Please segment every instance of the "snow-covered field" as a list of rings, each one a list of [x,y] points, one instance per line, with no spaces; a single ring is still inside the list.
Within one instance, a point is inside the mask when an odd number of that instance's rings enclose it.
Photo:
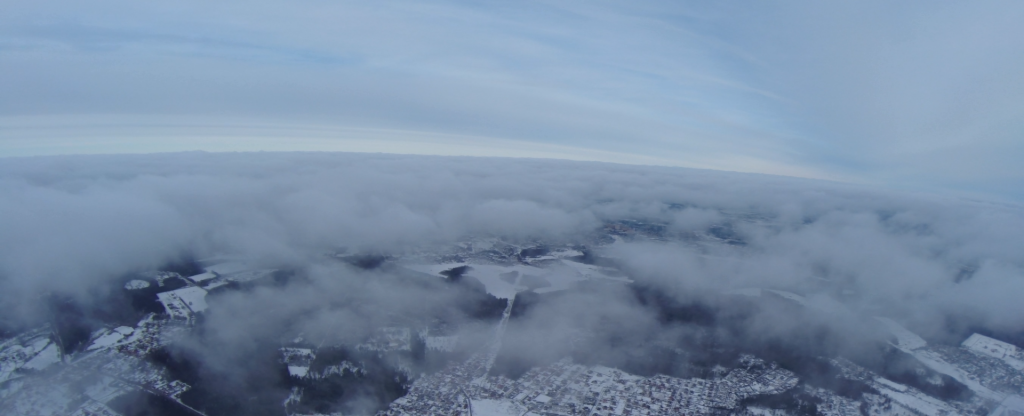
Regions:
[[[203,273],[187,277],[188,279],[196,283],[202,282],[208,280],[213,279],[218,276],[212,272],[207,271]]]
[[[94,339],[93,343],[86,350],[93,350],[110,347],[116,344],[127,336],[131,335],[134,332],[134,328],[123,326],[110,330],[104,329],[93,335]]]
[[[520,405],[510,400],[475,399],[471,401],[472,413],[473,416],[521,416],[527,409]]]
[[[947,375],[968,387],[976,394],[989,400],[1001,401],[1006,398],[1007,394],[994,391],[981,383],[977,378],[953,363],[948,362],[943,356],[927,347],[927,343],[924,339],[890,319],[881,317],[875,317],[891,334],[897,337],[897,347],[913,356],[920,362],[929,368],[939,373]]]
[[[969,338],[962,343],[962,346],[973,352],[985,355],[1002,360],[1012,367],[1018,370],[1024,371],[1024,351],[1017,347],[1011,344],[978,334],[972,334]]]
[[[175,318],[186,319],[190,319],[193,312],[201,312],[207,309],[208,306],[205,299],[207,291],[198,287],[191,286],[157,294],[158,299],[164,306],[168,314]]]
[[[882,395],[907,408],[914,409],[926,415],[953,415],[957,414],[956,409],[941,401],[916,390],[884,378],[878,377],[873,385]]]
[[[469,270],[465,272],[465,276],[477,279],[484,285],[487,292],[497,298],[508,299],[514,297],[516,293],[529,290],[539,293],[545,293],[569,289],[575,284],[590,279],[605,279],[623,282],[631,282],[629,278],[612,276],[607,268],[560,259],[561,261],[541,267],[525,264],[505,265],[470,263],[414,264],[404,266],[411,270],[436,276],[441,276],[441,272],[468,265]],[[534,287],[531,287],[531,281],[522,280],[526,278],[533,279]],[[536,288],[535,282],[543,282],[542,286]]]
[[[60,349],[57,344],[51,342],[41,351],[30,360],[24,364],[23,368],[27,369],[40,370],[44,369],[56,363],[60,362]]]
[[[59,350],[56,344],[51,341],[49,328],[41,328],[0,343],[0,383],[19,377],[17,370],[24,368],[39,370],[59,361]]]

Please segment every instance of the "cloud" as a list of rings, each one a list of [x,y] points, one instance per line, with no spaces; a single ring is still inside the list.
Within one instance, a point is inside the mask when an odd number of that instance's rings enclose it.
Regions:
[[[11,7],[1,19],[0,44],[6,76],[0,79],[0,122],[13,127],[0,132],[0,155],[196,150],[365,150],[410,153],[540,156],[683,166],[842,180],[911,189],[940,189],[1019,200],[1019,139],[1022,45],[1017,23],[1024,12],[1014,1],[979,4],[866,2],[848,6],[786,2],[747,6],[666,2],[635,4],[533,2],[510,7],[439,2],[328,3],[309,2],[287,7],[264,2],[228,3],[215,7],[187,1],[161,10],[119,1],[106,1],[86,7],[62,1],[61,8],[28,3]]]
[[[329,3],[307,2],[289,7],[264,2],[226,3],[216,7],[188,1],[161,10],[120,1],[106,1],[85,7],[64,1],[59,8],[30,3],[10,7],[2,18],[0,63],[8,70],[0,83],[0,122],[19,127],[0,131],[0,155],[115,152],[296,150],[377,151],[425,154],[515,156],[528,146],[537,156],[582,158],[605,161],[624,161],[845,180],[1018,200],[1020,147],[1015,137],[1020,130],[1024,46],[1017,23],[1024,11],[1016,2],[995,1],[982,4],[864,2],[848,5],[783,2],[749,5],[660,2],[636,4],[530,2],[511,7],[440,2]],[[368,129],[398,131],[403,134],[366,134]],[[475,144],[452,146],[452,137]]]
[[[528,245],[560,243],[584,244],[591,259],[618,267],[634,284],[592,282],[549,295],[519,295],[495,371],[510,374],[569,355],[580,361],[614,365],[643,373],[697,374],[691,363],[709,362],[721,343],[760,348],[781,343],[787,351],[874,357],[870,344],[882,338],[871,317],[892,317],[933,342],[955,342],[979,328],[1011,334],[1024,330],[1024,311],[1016,297],[1024,283],[1024,262],[1020,258],[1024,213],[1019,206],[896,193],[822,181],[689,169],[546,160],[338,153],[179,153],[173,154],[8,158],[0,166],[0,323],[5,331],[46,321],[56,301],[77,305],[83,316],[104,319],[125,276],[184,260],[229,255],[283,271],[272,283],[210,294],[201,326],[175,344],[175,358],[201,366],[197,391],[218,391],[241,406],[251,406],[239,392],[261,391],[269,398],[287,394],[272,359],[276,346],[300,336],[316,345],[355,345],[385,326],[423,327],[441,322],[462,338],[455,355],[478,351],[490,341],[505,301],[485,295],[470,271],[460,284],[393,266],[365,271],[336,260],[335,253],[426,257],[471,238],[498,237]],[[598,245],[593,238],[607,228],[623,230],[618,241]],[[648,226],[656,238],[641,238]]]
[[[868,2],[851,5],[794,3],[739,9],[733,39],[757,61],[760,86],[792,100],[786,108],[799,119],[804,137],[815,137],[816,145],[805,148],[808,160],[889,181],[898,178],[908,187],[934,186],[940,183],[965,191],[1017,194],[1010,189],[1023,174],[1003,155],[1020,153],[1015,140],[1019,127],[1022,74],[1014,69],[1024,63],[1024,47],[1016,22],[1024,13],[1024,9],[1014,2],[993,2],[969,6],[953,3],[906,3]]]
[[[845,291],[851,309],[885,311],[937,325],[941,314],[970,309],[991,322],[1009,328],[1019,326],[1011,318],[1016,303],[998,301],[1021,281],[1018,234],[1024,224],[1019,208],[922,196],[906,196],[829,183],[707,171],[555,161],[350,154],[220,154],[186,153],[182,154],[8,159],[2,169],[2,260],[0,270],[7,306],[52,291],[83,295],[93,286],[128,272],[155,267],[187,254],[198,258],[225,253],[263,259],[267,263],[302,264],[334,249],[351,248],[398,252],[413,247],[451,243],[472,236],[563,239],[590,233],[609,220],[636,219],[666,224],[669,233],[707,232],[735,243],[693,247],[672,243],[635,243],[609,249],[631,272],[662,285],[667,292],[684,299],[752,285],[812,293],[821,290]]]

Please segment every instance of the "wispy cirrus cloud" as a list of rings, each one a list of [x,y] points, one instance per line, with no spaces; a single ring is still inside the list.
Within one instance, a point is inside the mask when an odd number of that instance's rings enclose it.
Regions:
[[[219,149],[165,138],[183,134],[200,119],[227,127],[241,125],[295,126],[289,134],[278,134],[274,146],[236,141],[238,150],[285,148],[315,125],[341,129],[376,129],[481,138],[480,143],[511,141],[617,154],[628,160],[661,159],[667,164],[867,182],[912,189],[949,190],[1012,200],[1022,197],[1014,186],[1024,175],[1015,162],[1022,154],[1019,137],[1024,93],[1019,67],[1024,60],[1024,38],[1016,24],[1024,11],[1015,3],[870,3],[830,5],[791,2],[764,4],[651,2],[642,4],[533,2],[509,5],[444,2],[306,2],[286,6],[267,2],[204,4],[188,2],[159,6],[112,1],[83,5],[71,3],[15,5],[5,10],[0,38],[4,76],[0,81],[0,155],[52,153],[54,148],[24,146],[24,117],[36,117],[35,135],[68,138],[48,129],[88,117],[139,118],[132,136],[118,136],[118,127],[106,132],[114,142],[142,140],[112,151]],[[395,151],[413,152],[398,142],[390,142]],[[500,146],[488,154],[503,156]]]

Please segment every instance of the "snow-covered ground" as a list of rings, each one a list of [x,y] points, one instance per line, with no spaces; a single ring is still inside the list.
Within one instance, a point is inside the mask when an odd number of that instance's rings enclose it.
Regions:
[[[1014,345],[975,333],[961,344],[964,347],[973,352],[999,359],[1018,370],[1024,371],[1024,351]]]
[[[505,266],[485,264],[451,263],[442,264],[409,265],[405,266],[412,270],[436,276],[441,276],[441,272],[459,267],[468,266],[469,270],[464,275],[478,280],[485,286],[486,292],[500,299],[509,299],[513,297],[520,291],[529,289],[509,282],[501,276],[514,272],[522,274],[527,273],[536,275],[545,274],[544,269],[523,265]]]
[[[52,365],[60,362],[60,347],[55,343],[51,342],[41,351],[30,360],[24,364],[23,368],[27,369],[40,370],[44,369]]]
[[[179,289],[157,294],[158,299],[164,306],[168,314],[175,318],[190,319],[193,313],[206,310],[208,306],[205,299],[207,291],[198,287],[190,286]]]
[[[131,280],[124,285],[124,288],[128,290],[135,290],[144,289],[150,287],[150,283],[144,280],[140,280],[134,279],[136,280]]]
[[[279,349],[282,354],[282,360],[287,366],[287,370],[290,376],[299,378],[306,377],[309,372],[310,365],[315,358],[315,354],[313,350],[308,348],[298,348],[284,347]]]
[[[912,351],[911,354],[926,366],[937,372],[948,375],[969,388],[976,394],[987,399],[998,401],[1004,400],[1007,396],[1007,394],[994,391],[983,385],[976,377],[968,373],[954,364],[948,362],[939,354],[926,348],[923,348]]]
[[[563,249],[552,251],[544,255],[533,257],[528,258],[528,261],[532,263],[563,259],[573,257],[583,256],[585,254],[583,252],[573,249]]]
[[[872,387],[876,388],[882,395],[905,407],[916,410],[926,415],[957,415],[956,409],[940,400],[936,399],[917,390],[881,377],[879,377],[874,380]]]
[[[785,410],[781,409],[775,409],[760,407],[753,406],[746,409],[748,413],[757,416],[789,416],[789,412]]]
[[[526,412],[526,408],[510,400],[475,399],[471,401],[472,413],[473,416],[519,416]]]
[[[876,317],[883,327],[897,338],[897,347],[910,354],[927,367],[939,373],[947,375],[968,387],[976,394],[989,400],[1001,401],[1006,398],[1007,394],[994,391],[981,383],[976,375],[972,375],[953,363],[949,362],[940,354],[927,347],[927,343],[924,339],[890,319],[881,317]]]
[[[49,328],[41,328],[0,343],[0,383],[20,377],[16,371],[23,368],[40,370],[59,361],[59,347],[51,341]]]
[[[208,271],[203,273],[187,277],[192,281],[197,283],[216,278],[218,276],[214,273]]]
[[[306,376],[309,370],[309,366],[288,366],[287,369],[290,376],[297,377],[301,378]]]
[[[114,330],[107,330],[105,329],[98,331],[98,334],[94,334],[94,341],[86,350],[93,350],[110,347],[116,344],[127,336],[133,333],[135,329],[128,327],[119,327]]]
[[[591,279],[605,279],[628,283],[633,280],[617,275],[615,271],[604,267],[586,264],[566,259],[583,253],[576,250],[563,250],[551,252],[545,255],[526,259],[536,264],[519,264],[505,265],[476,262],[456,262],[436,264],[408,264],[404,266],[411,270],[439,277],[442,272],[464,266],[469,267],[464,275],[479,280],[489,294],[502,299],[511,299],[516,293],[531,290],[537,293],[546,293],[569,289],[577,283]]]
[[[530,266],[518,265],[507,267],[506,266],[473,264],[464,275],[475,278],[481,282],[485,287],[488,293],[498,298],[505,299],[509,299],[513,297],[520,291],[527,290],[528,288],[509,283],[502,275],[514,272],[521,274],[526,274],[539,275],[544,273],[542,269]]]

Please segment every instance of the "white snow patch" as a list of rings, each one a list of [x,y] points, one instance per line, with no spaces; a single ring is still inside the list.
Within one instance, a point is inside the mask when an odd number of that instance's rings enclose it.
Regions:
[[[23,368],[41,370],[59,362],[60,362],[60,352],[59,348],[56,344],[52,342],[38,354],[30,360],[24,364]]]
[[[205,300],[207,291],[201,288],[191,286],[175,290],[157,294],[159,300],[165,307],[169,315],[176,318],[190,318],[192,313],[204,311],[208,306]]]
[[[125,393],[125,388],[131,389],[131,386],[126,386],[118,380],[112,377],[101,375],[95,381],[87,386],[84,391],[85,395],[95,401],[101,403],[105,403]]]
[[[502,299],[509,299],[519,292],[531,289],[527,286],[522,284],[522,280],[511,281],[506,276],[513,272],[517,277],[528,276],[534,276],[546,280],[547,286],[533,288],[536,293],[544,293],[568,289],[575,283],[594,277],[630,282],[629,279],[612,277],[596,272],[599,267],[562,260],[569,268],[562,267],[542,268],[529,265],[519,264],[507,266],[503,265],[468,263],[423,264],[406,265],[405,267],[411,270],[436,276],[441,276],[441,272],[455,268],[465,266],[470,267],[463,276],[475,278],[482,283],[489,294]]]
[[[93,343],[86,350],[93,350],[105,348],[109,347],[115,344],[124,338],[124,334],[115,331],[111,331],[95,339]]]
[[[1006,398],[1006,394],[997,392],[990,389],[981,384],[977,379],[955,365],[946,361],[942,356],[926,348],[920,348],[909,352],[912,355],[921,363],[935,371],[949,376],[965,385],[979,396],[996,401],[1001,401]]]
[[[308,373],[310,367],[302,366],[288,366],[289,375],[300,378],[305,377]]]
[[[128,290],[137,290],[144,289],[150,287],[150,283],[146,281],[142,280],[131,280],[125,284],[124,288]]]
[[[962,343],[962,346],[973,352],[999,359],[1018,370],[1024,371],[1024,351],[1014,345],[995,339],[979,334],[975,333]]]
[[[201,288],[195,287],[188,287],[172,291],[194,312],[200,312],[205,310],[208,306],[205,299],[207,292]]]
[[[952,415],[957,414],[956,409],[941,401],[931,397],[918,391],[909,389],[905,386],[880,377],[874,380],[879,383],[874,385],[883,395],[888,397],[900,405],[916,411],[920,414],[929,415]],[[899,391],[897,388],[903,388]]]
[[[747,408],[747,411],[752,414],[758,416],[787,416],[788,414],[785,410],[781,409],[775,409],[752,406]]]
[[[527,410],[523,406],[507,400],[473,399],[471,403],[472,412],[473,416],[518,416]]]
[[[877,377],[875,381],[894,391],[903,392],[907,390],[907,386],[881,377]]]
[[[544,273],[540,269],[529,266],[518,265],[510,267],[493,265],[474,265],[470,265],[470,270],[466,272],[465,276],[473,277],[480,281],[485,287],[488,293],[498,298],[505,299],[510,299],[514,297],[517,292],[528,289],[509,283],[500,277],[502,274],[517,271],[521,274],[527,273],[537,275]]]
[[[585,255],[580,251],[573,249],[562,249],[553,251],[552,251],[545,255],[534,257],[527,258],[530,263],[536,262],[563,259],[569,257],[576,257]]]
[[[50,344],[50,333],[48,329],[44,327],[5,341],[0,342],[0,383],[21,377],[16,371],[26,363],[37,355]],[[2,391],[0,391],[0,400],[3,400],[4,396]]]
[[[187,277],[191,280],[196,283],[212,279],[217,277],[217,274],[212,272],[208,271],[203,273]]]

